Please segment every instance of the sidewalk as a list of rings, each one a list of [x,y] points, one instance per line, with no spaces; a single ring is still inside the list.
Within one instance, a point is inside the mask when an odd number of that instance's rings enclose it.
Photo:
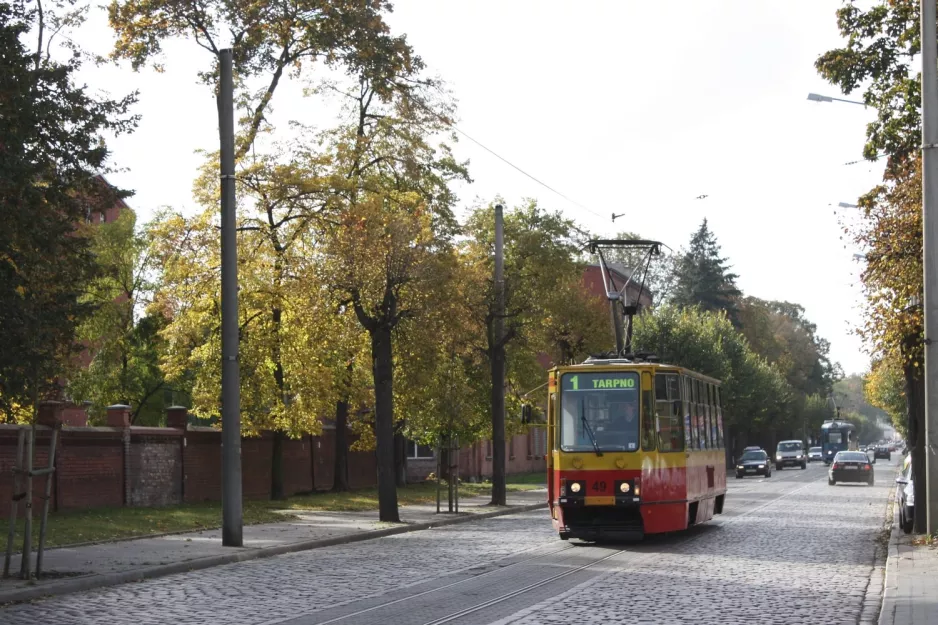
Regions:
[[[44,553],[43,580],[0,579],[0,604],[74,592],[286,553],[364,540],[546,507],[546,488],[528,491],[508,492],[508,508],[488,507],[489,496],[460,499],[459,514],[436,513],[435,504],[400,507],[401,523],[380,523],[377,511],[359,512],[337,512],[289,511],[298,518],[278,523],[244,526],[244,548],[222,547],[220,529],[111,542],[84,546],[49,549]],[[19,556],[14,556],[10,571],[19,571]]]
[[[896,520],[891,533],[882,608],[878,625],[931,625],[938,624],[938,546],[912,545],[913,536],[904,534],[900,529]]]

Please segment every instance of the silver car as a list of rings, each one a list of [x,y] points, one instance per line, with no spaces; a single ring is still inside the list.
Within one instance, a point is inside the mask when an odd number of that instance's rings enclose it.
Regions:
[[[806,470],[807,462],[807,455],[805,451],[803,442],[799,440],[786,440],[778,443],[775,459],[775,469],[781,471],[784,467],[789,466],[799,467]]]
[[[823,460],[823,453],[821,447],[810,447],[808,453],[808,462],[819,461]]]

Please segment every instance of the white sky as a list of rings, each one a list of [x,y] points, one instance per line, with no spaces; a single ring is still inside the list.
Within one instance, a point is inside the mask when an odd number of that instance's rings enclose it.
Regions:
[[[465,139],[456,146],[457,157],[468,158],[474,183],[459,189],[465,206],[502,194],[510,204],[535,196],[545,208],[561,210],[593,233],[607,235],[626,228],[679,249],[706,216],[747,295],[801,303],[847,373],[865,371],[870,361],[850,329],[862,321],[855,250],[845,248],[834,210],[839,201],[852,202],[881,179],[879,165],[843,165],[860,158],[866,124],[875,114],[858,105],[807,102],[807,92],[840,95],[816,75],[813,64],[819,54],[840,44],[834,14],[841,0],[727,0],[691,1],[398,0],[389,21],[396,32],[404,32],[432,71],[445,79],[459,101],[458,127],[507,159],[593,212],[589,212],[546,190]],[[218,148],[216,109],[210,88],[196,84],[196,71],[210,67],[210,55],[189,41],[167,45],[166,74],[132,73],[128,67],[87,68],[83,75],[90,85],[117,95],[139,88],[141,123],[136,133],[110,142],[117,164],[127,170],[109,177],[115,184],[137,191],[130,203],[144,221],[161,205],[192,211],[191,184],[201,160],[194,150]],[[277,118],[323,122],[321,102],[301,97],[298,85],[286,84],[274,99]],[[99,52],[107,52],[112,37],[100,12],[74,38]],[[610,213],[626,213],[613,224]]]

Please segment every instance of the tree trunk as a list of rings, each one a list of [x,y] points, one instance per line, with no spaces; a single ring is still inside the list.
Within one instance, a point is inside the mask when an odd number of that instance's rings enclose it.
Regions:
[[[399,487],[404,487],[407,485],[406,472],[406,440],[400,426],[403,424],[398,424],[394,434],[395,464],[395,471],[396,485]]]
[[[283,445],[284,433],[278,430],[274,432],[271,462],[271,499],[276,500],[285,499],[283,463]],[[274,377],[281,400],[286,406],[285,387],[285,377],[281,355],[281,339],[280,335],[282,316],[282,311],[279,306],[274,306],[271,310],[272,320],[275,331],[274,346],[271,354],[274,362]],[[279,272],[279,260],[278,263],[278,277],[275,283],[278,289],[280,285]]]
[[[440,479],[448,482],[450,479],[450,472],[449,468],[451,461],[447,441],[444,439],[443,445],[440,446],[439,452],[440,456],[439,460],[440,470]]]
[[[280,500],[285,499],[283,463],[283,446],[285,435],[283,432],[278,430],[273,433],[272,457],[271,474],[271,498],[275,500]]]
[[[504,380],[505,364],[505,354],[504,345],[496,339],[491,350],[491,368],[492,388],[491,401],[493,437],[492,435],[493,446],[492,459],[493,463],[492,484],[492,505],[506,506],[506,460],[505,411],[504,388],[499,382]]]
[[[334,479],[333,492],[344,492],[349,490],[348,475],[348,435],[347,430],[349,405],[347,400],[344,399],[336,403],[335,423]]]
[[[376,325],[371,331],[375,404],[375,418],[377,469],[379,504],[379,520],[383,522],[399,522],[399,517],[395,473],[395,440],[393,418],[393,357],[391,329]]]
[[[924,402],[925,398],[924,378],[920,367],[917,367],[907,360],[904,367],[908,416],[908,431],[909,445],[912,450],[912,471],[914,494],[916,500],[922,502],[926,501],[925,442],[924,430],[925,420]],[[926,532],[927,510],[926,505],[915,505],[914,510],[914,530],[918,533]]]

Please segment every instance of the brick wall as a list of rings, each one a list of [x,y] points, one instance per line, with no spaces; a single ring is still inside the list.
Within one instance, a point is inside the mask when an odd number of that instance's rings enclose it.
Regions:
[[[56,509],[71,509],[108,506],[121,506],[124,502],[124,456],[123,433],[119,428],[77,428],[63,427],[56,459]]]
[[[183,431],[166,428],[131,428],[128,485],[129,499],[127,503],[132,506],[155,506],[182,503],[183,449]]]
[[[219,501],[221,496],[221,433],[213,428],[83,427],[62,426],[56,453],[56,471],[53,482],[52,505],[54,509],[76,509],[112,506],[154,506],[188,502]],[[324,429],[321,435],[285,440],[284,445],[284,487],[287,495],[333,488],[334,430]],[[266,498],[270,497],[272,434],[242,440],[243,493],[246,498]],[[0,513],[5,516],[12,493],[12,471],[18,427],[0,424],[0,503]],[[491,476],[491,458],[487,458],[489,446],[483,442],[460,450],[460,476],[466,480]],[[508,473],[516,473],[544,470],[542,455],[528,453],[532,450],[529,433],[514,437],[507,447],[515,451],[508,461]],[[352,488],[367,488],[376,486],[376,458],[374,452],[349,452],[349,483]],[[418,482],[435,470],[435,459],[408,461],[408,479]],[[34,467],[47,464],[50,430],[40,429]],[[34,481],[34,493],[39,496],[44,490],[44,479],[38,476]]]

